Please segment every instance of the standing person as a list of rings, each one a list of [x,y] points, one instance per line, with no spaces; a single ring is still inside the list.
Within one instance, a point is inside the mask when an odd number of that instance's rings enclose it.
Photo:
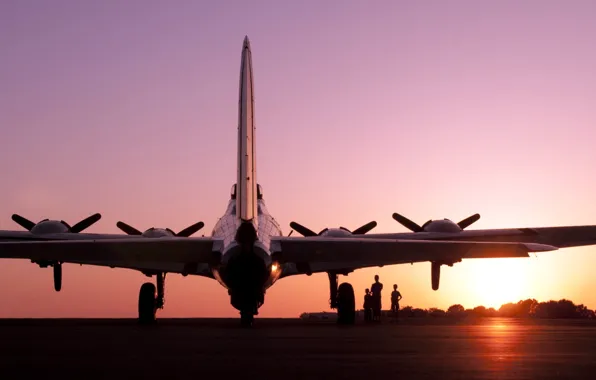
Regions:
[[[367,323],[371,321],[372,320],[372,316],[373,298],[371,294],[369,289],[365,289],[364,303],[363,308],[364,306],[364,319]]]
[[[375,283],[373,283],[371,287],[371,291],[373,298],[373,320],[380,321],[381,317],[381,310],[382,306],[381,299],[381,292],[383,288],[383,284],[379,282],[379,276],[375,274],[374,280],[375,278]]]
[[[397,289],[397,284],[394,284],[393,287],[394,290],[391,294],[391,310],[395,318],[398,318],[399,308],[399,301],[403,298],[401,294]]]

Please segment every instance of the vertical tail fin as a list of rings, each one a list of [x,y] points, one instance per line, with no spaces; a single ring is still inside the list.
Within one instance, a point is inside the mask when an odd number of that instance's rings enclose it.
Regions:
[[[241,61],[239,95],[238,149],[236,204],[237,215],[240,219],[240,221],[251,222],[256,226],[257,220],[257,190],[256,167],[255,130],[254,105],[254,93],[252,63],[250,43],[247,35],[243,43]]]

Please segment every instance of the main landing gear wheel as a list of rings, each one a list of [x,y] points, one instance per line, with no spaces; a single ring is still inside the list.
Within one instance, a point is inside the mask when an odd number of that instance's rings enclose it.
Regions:
[[[157,286],[149,282],[145,283],[141,286],[139,294],[138,307],[139,322],[142,324],[149,324],[155,322],[157,309],[163,309],[165,302],[165,281],[166,273],[163,272],[159,273],[144,273],[148,276],[156,275],[156,282]]]
[[[337,294],[337,323],[343,325],[351,325],[355,323],[355,318],[356,314],[355,309],[355,299],[353,287],[350,283],[343,283],[338,287]]]
[[[147,282],[142,285],[140,289],[139,295],[138,306],[139,322],[142,324],[149,324],[155,322],[156,316],[156,286],[152,283]]]

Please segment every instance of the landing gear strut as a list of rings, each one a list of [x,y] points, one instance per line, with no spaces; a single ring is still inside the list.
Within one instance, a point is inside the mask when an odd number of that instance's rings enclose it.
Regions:
[[[157,276],[157,289],[156,308],[161,309],[163,309],[165,302],[165,278],[166,274],[164,273],[158,273]]]
[[[333,309],[337,308],[337,299],[338,277],[338,273],[328,272],[329,283],[330,287],[330,307]]]
[[[156,273],[157,281],[156,279],[157,287],[152,283],[147,282],[142,285],[139,292],[138,309],[138,314],[139,322],[143,324],[155,323],[157,309],[163,309],[165,302],[165,273]]]
[[[349,325],[355,323],[355,299],[353,287],[350,283],[342,283],[338,288],[338,274],[334,272],[329,272],[328,274],[330,286],[330,304],[331,308],[337,309],[337,324]]]

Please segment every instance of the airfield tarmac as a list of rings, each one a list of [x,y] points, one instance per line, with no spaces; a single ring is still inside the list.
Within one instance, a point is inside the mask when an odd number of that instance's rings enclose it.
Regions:
[[[93,379],[142,378],[146,379],[205,378],[289,379],[298,378],[342,378],[483,379],[594,379],[596,375],[596,321],[529,321],[493,318],[465,321],[427,318],[403,320],[397,325],[386,321],[380,325],[337,326],[331,321],[304,321],[296,319],[257,319],[254,329],[241,329],[236,319],[162,319],[154,326],[139,326],[135,320],[64,320],[8,319],[0,320],[0,377],[5,380],[38,377],[58,379],[70,378]]]

